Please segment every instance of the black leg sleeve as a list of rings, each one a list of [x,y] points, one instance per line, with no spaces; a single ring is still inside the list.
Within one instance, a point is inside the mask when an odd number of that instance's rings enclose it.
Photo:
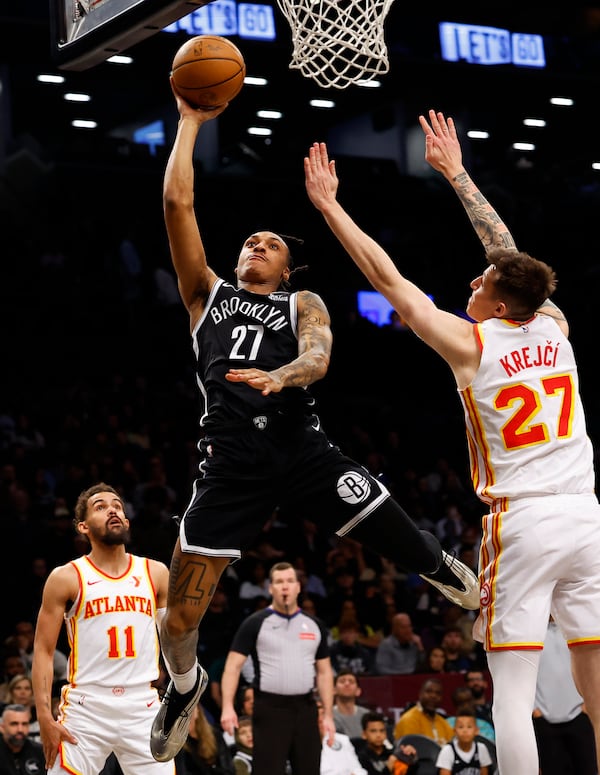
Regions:
[[[401,507],[391,498],[387,498],[374,512],[352,529],[348,536],[360,542],[370,549],[391,560],[408,572],[432,574],[439,566],[441,561],[441,547],[437,538],[429,532],[420,530]]]

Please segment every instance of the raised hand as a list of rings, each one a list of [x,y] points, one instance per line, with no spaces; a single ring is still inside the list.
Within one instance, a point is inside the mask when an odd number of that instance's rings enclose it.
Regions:
[[[462,152],[453,120],[450,116],[446,119],[443,113],[429,110],[429,123],[423,115],[419,115],[419,122],[425,134],[426,145],[425,150],[425,159],[433,169],[440,172],[446,177],[450,179],[454,177],[464,170],[462,159]]]

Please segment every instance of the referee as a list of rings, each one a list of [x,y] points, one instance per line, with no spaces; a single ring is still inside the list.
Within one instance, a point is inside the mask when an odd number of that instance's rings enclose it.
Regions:
[[[333,695],[333,675],[327,642],[326,630],[320,621],[302,611],[298,605],[300,586],[294,567],[285,561],[271,567],[269,589],[272,599],[270,606],[251,615],[243,621],[233,639],[222,677],[222,706],[221,725],[224,731],[233,734],[238,721],[234,706],[234,698],[243,664],[249,654],[255,668],[255,696],[253,714],[253,775],[283,775],[288,760],[294,775],[319,775],[322,746],[314,688],[323,704],[323,725],[328,744],[333,745],[335,729],[332,713]]]

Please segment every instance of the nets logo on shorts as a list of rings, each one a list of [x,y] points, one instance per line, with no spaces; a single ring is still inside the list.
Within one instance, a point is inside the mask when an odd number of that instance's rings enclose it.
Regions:
[[[337,491],[340,498],[346,502],[352,504],[356,504],[364,502],[369,496],[371,492],[371,486],[369,481],[366,477],[355,471],[348,471],[339,478],[337,484]]]

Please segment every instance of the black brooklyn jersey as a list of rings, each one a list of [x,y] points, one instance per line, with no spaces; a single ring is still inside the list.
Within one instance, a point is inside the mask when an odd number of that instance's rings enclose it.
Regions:
[[[192,332],[192,341],[197,363],[197,380],[205,405],[200,425],[209,428],[222,424],[248,420],[261,415],[279,413],[305,415],[310,414],[314,400],[305,388],[289,387],[265,397],[260,391],[243,383],[228,382],[224,375],[232,368],[254,368],[270,371],[290,362],[298,356],[297,327],[297,294],[279,291],[266,295],[257,294],[235,287],[219,278],[212,288],[204,313]]]

